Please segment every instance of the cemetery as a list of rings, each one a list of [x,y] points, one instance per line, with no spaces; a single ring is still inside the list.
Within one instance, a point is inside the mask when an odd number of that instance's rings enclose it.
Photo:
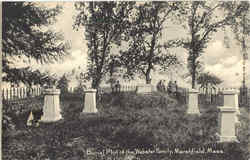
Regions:
[[[120,1],[96,2],[6,2],[0,3],[0,13],[2,17],[2,49],[3,53],[2,64],[3,71],[1,89],[2,111],[2,128],[1,159],[6,160],[157,160],[250,160],[250,86],[247,65],[248,61],[250,14],[250,3],[243,1],[220,1],[216,2],[204,1],[172,1],[152,2]]]
[[[224,102],[222,106],[198,104],[198,91],[190,91],[187,98],[189,102],[182,101],[165,93],[154,91],[149,94],[147,89],[144,93],[133,91],[124,91],[117,93],[104,92],[100,101],[96,100],[96,90],[86,90],[82,97],[76,97],[72,100],[68,99],[59,99],[60,90],[52,88],[46,91],[39,97],[34,98],[25,104],[26,109],[30,104],[32,109],[21,112],[14,112],[15,110],[5,110],[4,115],[10,116],[2,122],[6,128],[3,131],[3,159],[10,159],[103,159],[112,157],[114,158],[125,159],[129,154],[115,154],[108,153],[103,155],[97,154],[88,154],[87,150],[91,149],[96,152],[100,152],[104,150],[111,149],[118,152],[118,150],[130,150],[132,155],[141,159],[152,159],[160,157],[164,159],[173,159],[177,158],[186,159],[199,159],[203,158],[224,159],[232,159],[237,158],[244,159],[248,154],[249,114],[246,107],[238,107],[238,94],[236,90],[226,90],[223,92]],[[151,154],[139,154],[138,150],[153,150]],[[4,110],[8,108],[7,103]],[[157,145],[157,152],[154,150]],[[29,122],[29,118],[34,118]]]

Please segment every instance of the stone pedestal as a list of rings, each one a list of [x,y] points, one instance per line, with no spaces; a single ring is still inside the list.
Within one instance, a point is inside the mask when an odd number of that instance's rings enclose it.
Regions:
[[[228,142],[237,141],[235,134],[235,129],[236,131],[235,124],[235,120],[234,118],[236,113],[236,109],[232,107],[224,106],[223,107],[219,107],[219,112],[220,110],[219,116],[219,120],[218,118],[219,125],[218,130],[219,128],[218,134],[220,143],[221,142]]]
[[[140,95],[140,93],[144,94],[151,93],[152,92],[154,88],[153,89],[153,85],[149,84],[140,84],[142,85],[137,85],[137,93],[139,93]]]
[[[198,92],[199,94],[198,90],[192,89],[189,91],[189,100],[187,113],[190,114],[197,114],[199,115],[200,113],[198,103]]]
[[[52,122],[60,120],[62,117],[61,115],[60,102],[59,100],[60,90],[58,89],[51,88],[53,89],[48,89],[44,90],[45,97],[44,100],[43,114],[40,121],[43,122]]]
[[[84,91],[85,93],[85,97],[84,108],[82,112],[83,113],[94,113],[98,112],[97,108],[96,107],[96,94],[97,90],[95,89],[88,89]]]
[[[239,123],[238,116],[239,115],[240,115],[239,105],[238,101],[238,97],[239,91],[235,90],[225,90],[223,91],[224,101],[224,106],[226,106],[230,107],[235,108],[236,112],[235,117],[235,122],[238,123]]]

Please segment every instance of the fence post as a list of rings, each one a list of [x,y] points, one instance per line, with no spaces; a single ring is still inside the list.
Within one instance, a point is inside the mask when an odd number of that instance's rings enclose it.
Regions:
[[[2,100],[4,100],[5,99],[4,94],[4,89],[2,89]]]
[[[8,89],[6,89],[6,100],[8,100],[8,96],[9,94]]]
[[[21,87],[19,91],[20,91],[20,97],[22,100],[22,92],[23,94],[22,89]]]
[[[26,91],[25,93],[26,88],[24,86],[23,91],[23,98],[26,98],[26,93],[25,95]]]
[[[19,99],[19,88],[16,88],[16,98]]]
[[[18,98],[17,92],[18,94],[18,88],[14,88],[15,91],[14,94],[15,92],[14,96],[17,101]]]
[[[20,100],[22,98],[21,93],[22,95],[21,89],[23,88],[19,88],[19,94]]]
[[[12,88],[10,88],[10,100],[12,100]]]
[[[19,99],[20,98],[19,93],[20,89],[18,87],[17,90],[17,99]]]

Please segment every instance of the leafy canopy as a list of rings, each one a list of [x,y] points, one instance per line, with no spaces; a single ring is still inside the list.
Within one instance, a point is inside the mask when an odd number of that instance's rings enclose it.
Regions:
[[[56,16],[61,12],[61,7],[57,6],[56,8],[49,9],[42,6],[38,6],[38,4],[34,2],[3,2],[2,12],[3,12],[2,26],[3,36],[2,42],[3,56],[3,71],[6,77],[5,80],[14,79],[16,78],[16,81],[23,81],[27,80],[23,76],[28,70],[24,68],[18,69],[13,67],[13,58],[16,58],[21,61],[25,59],[29,61],[33,59],[41,63],[46,63],[61,59],[66,54],[69,47],[68,43],[63,42],[63,38],[62,34],[53,31],[48,29],[48,26],[53,24],[56,20]],[[24,72],[19,74],[21,76],[17,76],[10,74],[14,72]],[[26,63],[28,61],[23,61]]]
[[[146,2],[142,3],[139,3],[135,8],[132,25],[127,33],[128,39],[128,49],[121,52],[121,61],[123,65],[127,68],[127,77],[133,77],[138,73],[146,77],[146,83],[150,83],[150,72],[156,69],[156,66],[159,66],[163,69],[167,70],[169,66],[178,63],[177,57],[173,54],[169,53],[168,49],[172,47],[176,47],[178,41],[171,40],[166,42],[163,39],[163,44],[161,40],[162,36],[162,32],[167,26],[166,21],[177,15],[178,8],[179,2]]]
[[[87,41],[88,49],[88,70],[84,77],[87,79],[92,79],[92,88],[98,88],[103,78],[109,73],[110,65],[112,61],[112,55],[111,50],[114,45],[119,46],[124,37],[124,33],[130,25],[129,16],[133,6],[134,2],[80,2],[76,3],[75,7],[79,12],[75,20],[75,29],[79,29],[80,27],[84,26],[85,37]]]

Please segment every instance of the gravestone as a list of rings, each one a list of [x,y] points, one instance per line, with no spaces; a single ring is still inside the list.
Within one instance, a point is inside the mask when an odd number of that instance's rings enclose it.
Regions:
[[[195,89],[191,89],[189,92],[189,98],[188,103],[189,101],[188,106],[187,113],[190,114],[196,114],[200,115],[200,113],[198,103],[198,95],[199,91]]]
[[[54,122],[59,120],[62,119],[60,105],[59,94],[60,96],[60,90],[58,89],[53,88],[49,88],[44,90],[45,97],[44,99],[43,114],[40,121],[43,122]]]
[[[84,91],[85,93],[85,95],[84,108],[82,112],[83,114],[86,113],[97,113],[98,111],[96,107],[96,94],[97,90],[95,89],[88,89]]]
[[[154,86],[150,84],[139,84],[141,85],[137,85],[137,93],[138,93],[141,94],[139,93],[145,94],[150,93],[154,90]]]
[[[220,111],[218,120],[219,124],[218,129],[219,129],[218,134],[220,143],[221,142],[228,142],[237,141],[237,139],[235,135],[235,131],[236,129],[235,124],[235,120],[234,118],[236,113],[236,109],[232,107],[222,106],[223,107],[219,107],[219,111]]]
[[[235,117],[235,122],[238,123],[239,123],[238,116],[239,115],[240,115],[239,105],[238,98],[239,91],[235,90],[225,90],[223,91],[224,101],[224,106],[226,107],[230,107],[235,108],[236,112]]]
[[[32,122],[34,119],[34,117],[32,111],[31,111],[28,117],[26,125],[28,126],[32,126]]]

